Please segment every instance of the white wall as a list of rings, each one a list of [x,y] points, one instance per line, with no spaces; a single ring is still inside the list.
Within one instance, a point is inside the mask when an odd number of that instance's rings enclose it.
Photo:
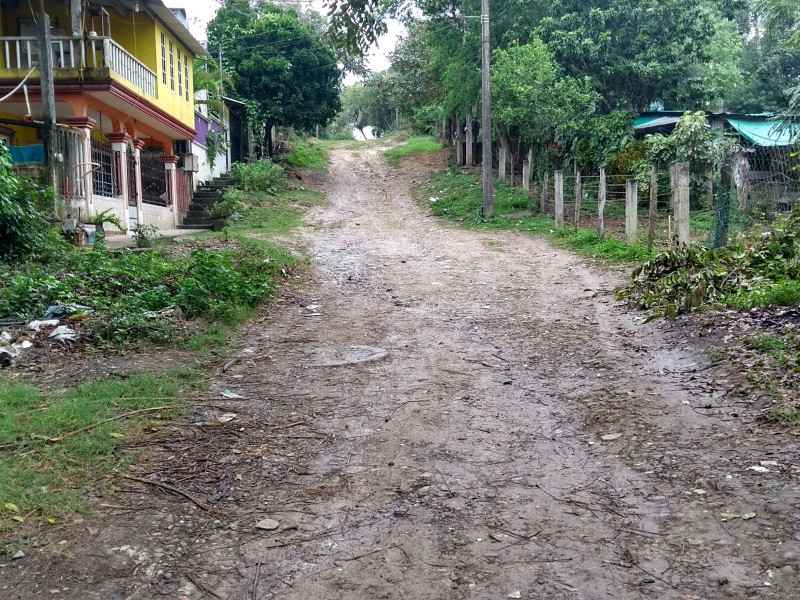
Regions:
[[[223,155],[218,155],[213,170],[211,169],[207,159],[206,147],[192,141],[192,153],[199,157],[199,171],[194,174],[193,180],[195,187],[200,183],[219,176],[228,172],[230,163],[230,149]]]
[[[154,225],[158,230],[175,229],[177,225],[174,211],[168,207],[163,207],[147,204],[143,204],[143,222],[147,225]]]
[[[101,213],[109,209],[119,218],[121,222],[124,222],[124,210],[128,207],[125,207],[121,199],[116,198],[93,195],[93,209],[90,211],[92,215]],[[109,225],[107,230],[112,231],[116,231],[116,229],[113,225]]]

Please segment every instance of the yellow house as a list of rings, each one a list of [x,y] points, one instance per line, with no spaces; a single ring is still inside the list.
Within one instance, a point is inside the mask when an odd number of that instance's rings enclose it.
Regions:
[[[38,66],[40,50],[37,35],[40,1],[3,0],[0,6],[0,98],[0,138],[12,149],[12,161],[27,162],[44,155],[45,161],[59,165],[57,186],[66,198],[66,213],[75,219],[111,208],[128,228],[140,222],[164,228],[176,227],[180,211],[188,208],[187,181],[177,164],[189,150],[195,134],[195,112],[192,74],[194,57],[207,53],[188,31],[185,11],[167,8],[161,0],[44,0],[44,10],[49,19],[57,120],[60,126],[58,138],[45,149],[42,142],[42,99]]]

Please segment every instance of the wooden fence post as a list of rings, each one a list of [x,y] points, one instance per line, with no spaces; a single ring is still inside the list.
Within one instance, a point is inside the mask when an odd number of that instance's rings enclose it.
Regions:
[[[472,110],[469,110],[467,114],[466,129],[466,166],[472,166],[475,164],[474,157],[475,146],[474,133],[474,119]]]
[[[546,214],[547,210],[547,205],[549,193],[549,172],[545,171],[543,178],[542,187],[540,207],[540,214]]]
[[[461,117],[456,114],[455,121],[455,131],[456,155],[456,161],[460,167],[464,163],[464,147],[463,140],[464,138]]]
[[[675,165],[675,185],[673,189],[673,195],[675,227],[679,245],[690,245],[690,216],[689,212],[690,206],[690,167],[689,163],[679,163]]]
[[[676,164],[672,164],[669,169],[670,187],[671,192],[670,199],[670,212],[674,218],[675,207],[676,189],[677,184],[676,173]]]
[[[638,183],[636,179],[628,179],[626,182],[626,243],[629,245],[635,245],[638,241]]]
[[[501,142],[499,149],[499,155],[498,178],[502,181],[506,181],[506,174],[507,154],[505,146]]]
[[[530,192],[530,164],[527,159],[523,161],[522,174],[522,187],[526,192]]]
[[[739,207],[742,214],[747,214],[749,207],[750,170],[748,159],[742,155],[740,159],[741,181],[741,187],[739,191]]]
[[[604,212],[606,201],[606,173],[605,169],[600,169],[599,187],[598,196],[598,237],[603,238],[604,236]]]
[[[657,222],[658,198],[657,166],[653,165],[651,169],[650,186],[649,220],[648,239],[648,250],[652,251],[654,243]]]
[[[582,175],[580,170],[576,170],[575,179],[575,208],[574,219],[576,231],[580,225],[580,217],[582,194]]]
[[[555,210],[555,225],[557,229],[563,229],[564,225],[564,185],[563,170],[556,170],[554,174]]]

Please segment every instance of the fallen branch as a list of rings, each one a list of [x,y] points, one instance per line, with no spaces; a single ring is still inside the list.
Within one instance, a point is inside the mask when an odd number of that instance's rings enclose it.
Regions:
[[[163,406],[137,410],[121,414],[98,422],[77,430],[72,431],[57,437],[47,439],[47,443],[56,443],[97,427],[110,422],[139,414],[173,409],[182,407],[179,405],[169,405],[167,406]]]
[[[122,474],[121,477],[130,480],[155,486],[182,496],[190,501],[200,508],[212,514],[217,514],[217,511],[180,489],[164,483],[153,480],[138,477],[130,475]]]
[[[296,422],[290,423],[285,425],[277,426],[271,428],[271,431],[275,431],[285,429],[287,429],[303,425],[307,424],[306,423],[305,421],[298,421]]]
[[[82,428],[68,432],[60,436],[49,438],[42,436],[36,440],[47,443],[58,443],[75,436],[105,424],[128,417],[151,412],[181,408],[183,405],[168,405],[127,412],[92,424]],[[14,442],[0,445],[0,450],[23,447],[33,444],[33,440],[28,441]]]

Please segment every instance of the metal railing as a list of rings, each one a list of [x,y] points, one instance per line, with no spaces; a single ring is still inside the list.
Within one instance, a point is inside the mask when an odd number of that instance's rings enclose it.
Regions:
[[[54,69],[108,68],[118,74],[150,96],[156,98],[156,74],[121,46],[108,37],[93,37],[85,39],[77,39],[69,37],[53,37],[51,43]],[[38,64],[39,47],[36,37],[12,37],[4,36],[0,38],[4,54],[4,65],[6,69],[30,70]]]

